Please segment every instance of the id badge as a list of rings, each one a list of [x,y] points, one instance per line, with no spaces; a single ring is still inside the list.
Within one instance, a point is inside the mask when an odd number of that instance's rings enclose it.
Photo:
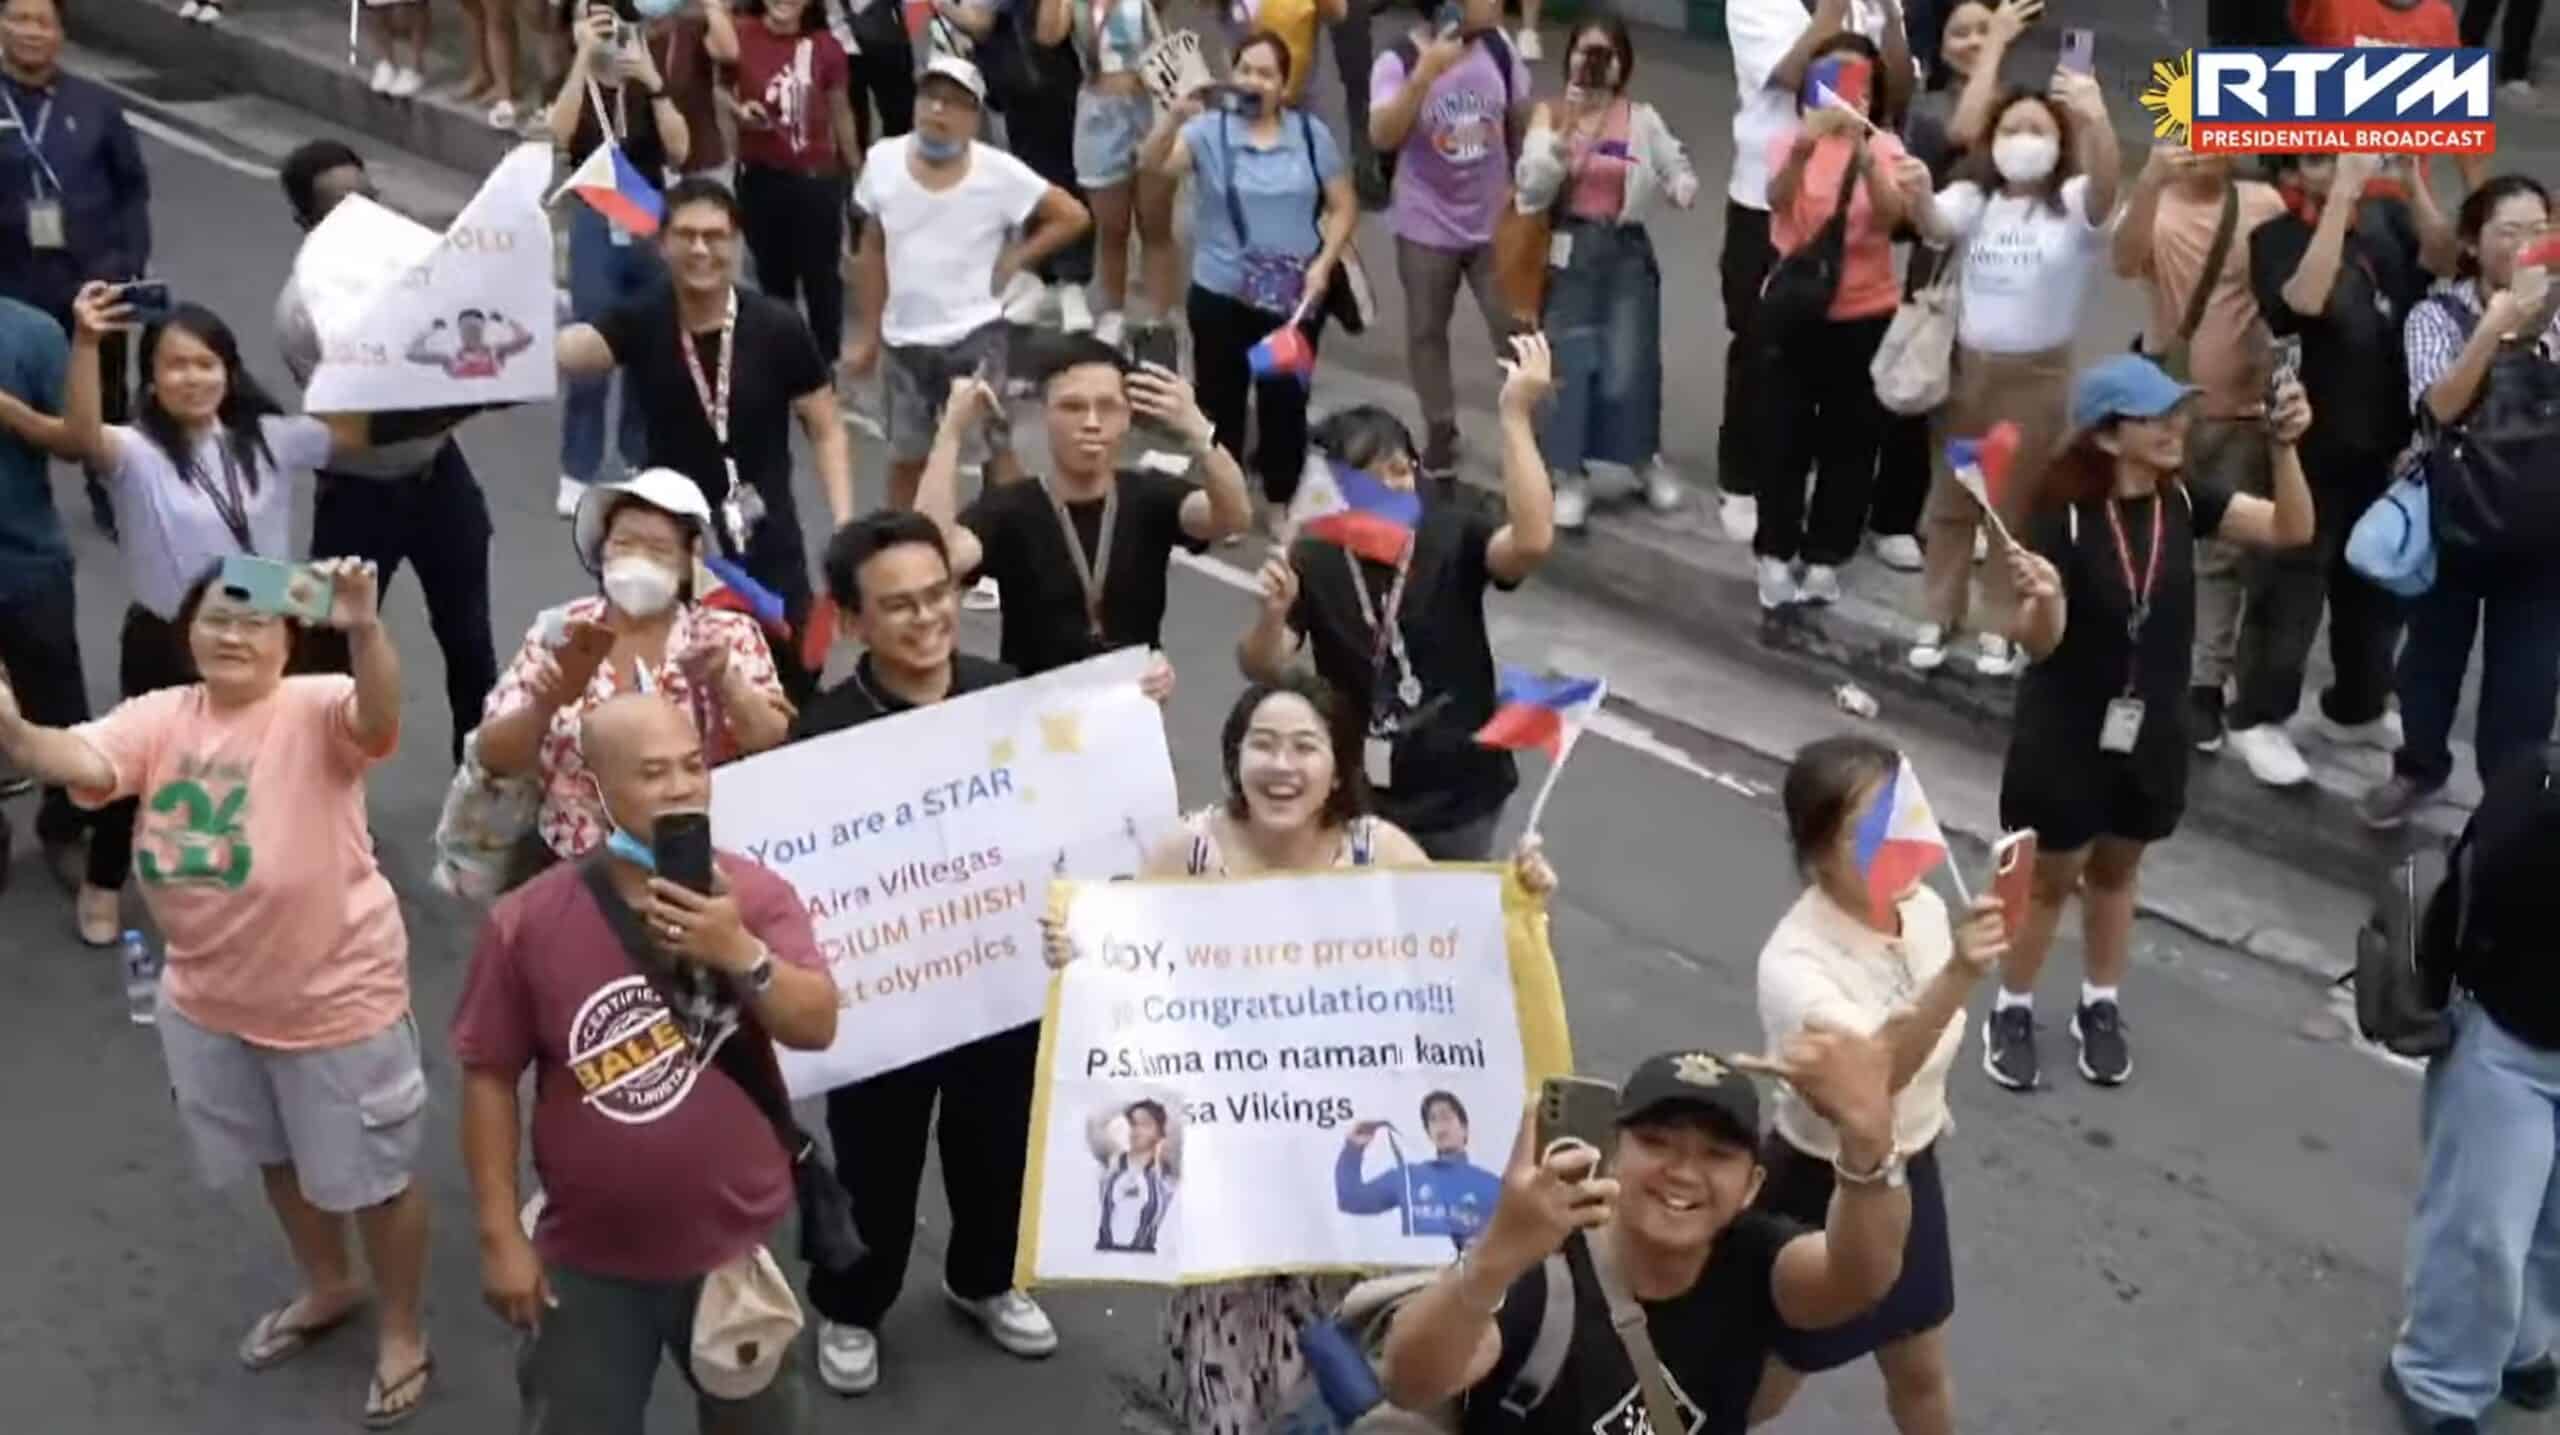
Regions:
[[[1572,247],[1573,235],[1566,232],[1556,232],[1551,235],[1548,259],[1548,267],[1561,270],[1569,266]]]
[[[29,200],[26,213],[30,249],[41,251],[60,250],[67,247],[62,206],[58,200]]]
[[[614,247],[628,247],[634,237],[629,229],[618,223],[609,223],[609,242]]]
[[[2134,698],[2117,698],[2107,705],[2098,745],[2103,753],[2128,754],[2134,750],[2144,721],[2145,703]]]
[[[1363,764],[1366,782],[1373,789],[1392,789],[1393,743],[1391,738],[1373,734],[1364,739]]]

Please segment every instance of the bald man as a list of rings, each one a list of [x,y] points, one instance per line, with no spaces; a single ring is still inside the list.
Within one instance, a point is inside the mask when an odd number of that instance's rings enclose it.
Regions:
[[[686,712],[651,694],[614,697],[586,716],[580,742],[614,830],[607,846],[583,862],[555,867],[500,900],[484,926],[453,1026],[452,1045],[463,1071],[462,1142],[478,1215],[486,1302],[533,1339],[519,1372],[529,1429],[543,1430],[573,1411],[576,1430],[637,1435],[661,1353],[691,1349],[694,1312],[706,1276],[756,1255],[794,1201],[793,1169],[774,1125],[730,1072],[769,1040],[802,1050],[832,1043],[838,1002],[803,906],[785,881],[744,857],[716,852],[714,892],[700,895],[655,875],[649,835],[664,814],[707,810],[710,786],[699,736]],[[697,1388],[700,1428],[730,1435],[788,1435],[798,1429],[798,1363],[782,1359],[763,1388],[742,1399],[719,1399]],[[529,1065],[537,1073],[531,1144],[546,1181],[545,1204],[529,1239],[517,1214],[518,1080]]]

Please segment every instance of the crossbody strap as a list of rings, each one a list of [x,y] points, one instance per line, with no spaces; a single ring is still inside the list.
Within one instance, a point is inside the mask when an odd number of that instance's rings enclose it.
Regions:
[[[1608,1307],[1609,1319],[1635,1370],[1650,1426],[1659,1435],[1685,1435],[1689,1425],[1683,1420],[1650,1335],[1645,1312],[1628,1287],[1604,1233],[1595,1238],[1588,1234],[1582,1240]]]
[[[2237,182],[2233,181],[2226,188],[2219,219],[2196,288],[2190,297],[2176,337],[2176,342],[2182,346],[2189,343],[2200,326],[2235,239],[2238,214]]]

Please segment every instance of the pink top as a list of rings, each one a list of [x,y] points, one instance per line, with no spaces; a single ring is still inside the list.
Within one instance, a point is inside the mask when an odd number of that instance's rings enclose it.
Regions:
[[[1840,285],[1827,317],[1844,320],[1891,315],[1900,303],[1900,286],[1893,269],[1892,235],[1877,222],[1873,201],[1877,186],[1890,183],[1890,167],[1907,152],[1890,134],[1863,134],[1867,155],[1866,175],[1858,182],[1849,212]],[[1831,218],[1848,175],[1857,139],[1837,135],[1817,142],[1804,167],[1791,207],[1771,210],[1772,246],[1779,255],[1791,254],[1812,239]],[[1791,130],[1773,139],[1768,156],[1773,177],[1783,170],[1800,131]]]
[[[85,807],[139,797],[134,872],[166,942],[165,995],[190,1022],[267,1048],[310,1049],[346,1045],[385,1030],[408,1011],[407,939],[396,897],[375,861],[366,815],[364,775],[397,741],[369,750],[356,740],[353,679],[331,675],[287,677],[270,696],[239,708],[216,709],[201,684],[160,690],[121,703],[104,717],[74,729],[115,771],[111,787],[73,793]]]
[[[1632,104],[1622,97],[1607,107],[1599,133],[1595,137],[1573,136],[1567,144],[1568,182],[1567,213],[1577,219],[1614,224],[1624,211],[1627,178],[1635,163],[1630,144]]]

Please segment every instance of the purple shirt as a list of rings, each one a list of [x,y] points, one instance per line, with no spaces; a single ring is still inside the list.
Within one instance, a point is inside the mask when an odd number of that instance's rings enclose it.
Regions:
[[[1507,43],[1502,48],[1513,70],[1507,89],[1489,42],[1479,41],[1433,83],[1400,152],[1388,216],[1394,234],[1418,244],[1445,250],[1470,250],[1490,243],[1500,207],[1510,189],[1513,160],[1504,120],[1508,104],[1528,102],[1532,95],[1530,75]],[[1371,76],[1371,111],[1392,103],[1408,81],[1403,58],[1392,48],[1376,61]]]

